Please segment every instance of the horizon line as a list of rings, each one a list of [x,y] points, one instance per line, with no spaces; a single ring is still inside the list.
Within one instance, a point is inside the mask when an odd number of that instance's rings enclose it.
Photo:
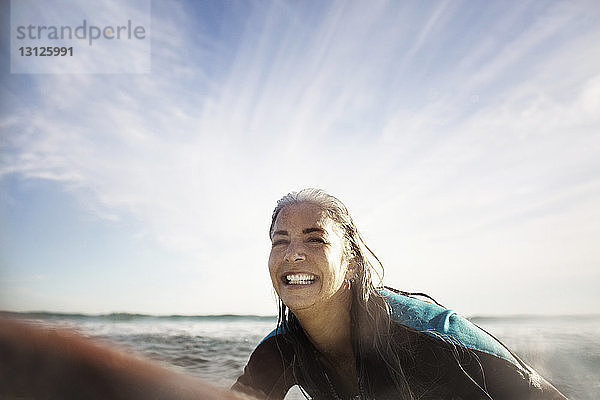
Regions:
[[[38,316],[43,317],[58,317],[101,318],[112,318],[116,320],[132,319],[137,317],[158,318],[254,318],[277,319],[277,315],[273,314],[235,314],[231,313],[209,314],[157,314],[130,312],[89,313],[73,312],[65,312],[43,311],[38,310],[30,311],[13,311],[0,309],[0,317]],[[575,313],[567,314],[563,313],[555,314],[542,313],[538,314],[526,313],[520,314],[485,314],[463,315],[466,319],[474,319],[478,320],[487,319],[540,319],[563,318],[600,318],[600,313]]]

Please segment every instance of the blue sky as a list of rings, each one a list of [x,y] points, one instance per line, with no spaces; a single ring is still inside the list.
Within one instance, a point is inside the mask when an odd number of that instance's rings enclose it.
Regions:
[[[266,267],[270,244],[266,233],[276,200],[289,191],[311,186],[328,190],[346,202],[368,242],[386,265],[386,284],[402,289],[424,291],[463,314],[592,313],[600,303],[600,46],[600,8],[595,1],[443,2],[376,2],[216,1],[153,1],[151,10],[152,72],[148,74],[11,74],[7,56],[0,61],[0,135],[0,309],[102,313],[120,311],[162,314],[275,314],[275,302]],[[9,54],[8,2],[3,2],[2,53]]]

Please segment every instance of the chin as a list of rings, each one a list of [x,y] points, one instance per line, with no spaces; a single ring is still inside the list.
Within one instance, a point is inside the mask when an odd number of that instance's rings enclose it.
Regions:
[[[285,306],[293,312],[302,310],[307,309],[314,305],[314,301],[311,299],[303,299],[296,296],[280,296],[280,298],[283,302]]]

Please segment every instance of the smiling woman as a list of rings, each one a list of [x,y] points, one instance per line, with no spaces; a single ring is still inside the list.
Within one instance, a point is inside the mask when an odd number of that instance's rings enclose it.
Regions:
[[[521,399],[566,399],[558,391],[496,339],[456,313],[403,292],[374,286],[368,254],[380,264],[377,258],[364,243],[346,207],[336,198],[318,189],[307,189],[288,194],[279,201],[274,211],[269,232],[272,246],[268,264],[272,283],[279,297],[279,321],[276,329],[262,341],[252,354],[243,374],[232,388],[265,399],[283,399],[290,387],[296,384],[313,399]]]
[[[366,246],[344,205],[337,199],[319,190],[309,189],[285,196],[277,205],[269,232],[272,242],[269,269],[273,285],[280,299],[278,326],[255,349],[242,375],[233,386],[237,393],[225,390],[83,337],[71,331],[0,318],[0,398],[70,399],[74,398],[97,399],[282,399],[294,384],[314,399],[426,399],[565,400],[564,396],[492,336],[452,311],[405,293],[374,285],[371,276],[372,266],[366,254],[376,258]]]
[[[297,314],[306,310],[312,313],[319,313],[320,308],[333,304],[349,306],[351,299],[348,292],[339,290],[345,280],[350,278],[351,270],[346,265],[343,233],[324,212],[320,206],[308,202],[291,205],[281,210],[274,224],[272,236],[272,248],[269,260],[269,269],[274,288],[282,301]]]

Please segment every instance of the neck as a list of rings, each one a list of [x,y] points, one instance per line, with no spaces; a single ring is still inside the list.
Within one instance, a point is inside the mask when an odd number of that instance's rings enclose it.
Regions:
[[[332,362],[346,362],[350,360],[354,361],[351,338],[351,321],[350,312],[352,297],[351,291],[343,288],[333,297],[327,303],[312,307],[309,309],[293,311],[310,340],[319,352],[325,356]]]

